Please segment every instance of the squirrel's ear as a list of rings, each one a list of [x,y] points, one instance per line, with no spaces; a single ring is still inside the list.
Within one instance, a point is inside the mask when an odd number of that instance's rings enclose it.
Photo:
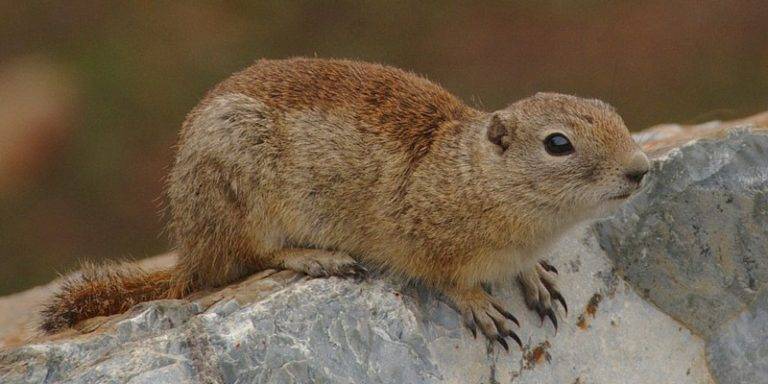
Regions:
[[[507,150],[511,141],[509,129],[498,113],[494,113],[488,126],[487,131],[487,137],[489,141],[501,148],[502,152]]]

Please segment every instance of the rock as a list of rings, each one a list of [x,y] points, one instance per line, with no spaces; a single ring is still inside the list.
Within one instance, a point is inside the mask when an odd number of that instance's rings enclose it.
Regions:
[[[721,383],[764,383],[768,381],[768,291],[764,288],[748,308],[726,323],[717,334],[713,335],[707,347],[707,353],[709,364],[714,374]]]
[[[586,225],[581,227],[560,246],[556,262],[573,311],[556,334],[549,323],[540,326],[540,320],[525,308],[516,287],[495,287],[496,294],[506,301],[522,321],[523,350],[506,351],[479,338],[475,340],[463,326],[455,311],[420,287],[405,287],[377,278],[358,283],[342,279],[309,279],[285,270],[265,278],[266,272],[219,292],[208,293],[191,303],[186,301],[160,301],[141,304],[128,313],[102,322],[94,332],[65,340],[29,344],[2,354],[1,382],[177,382],[181,376],[195,382],[309,383],[314,382],[371,383],[514,382],[599,383],[662,381],[681,383],[708,382],[703,341],[635,294],[616,274]]]
[[[662,153],[655,162],[643,192],[610,218],[597,222],[595,228],[600,243],[624,278],[645,298],[701,336],[706,343],[709,366],[719,383],[768,383],[768,257],[768,135],[759,129],[753,132],[738,129],[716,134],[725,138],[696,141]],[[707,129],[709,136],[718,129],[710,125]]]
[[[61,280],[57,279],[51,283],[0,298],[0,348],[8,348],[18,346],[29,342],[35,338],[37,324],[39,324],[38,312],[41,306],[55,290]],[[151,269],[173,265],[175,258],[174,254],[170,253],[138,261],[141,267]]]
[[[713,139],[722,138],[727,135],[732,131],[741,127],[746,127],[755,132],[760,132],[764,133],[768,132],[768,111],[737,120],[724,122],[716,121],[695,125],[664,124],[648,128],[633,135],[636,141],[640,143],[645,151],[653,155],[658,155],[680,146],[692,140],[701,139]]]
[[[721,324],[746,308],[768,281],[768,200],[768,136],[743,132],[734,132],[725,140],[705,140],[675,149],[653,165],[652,176],[645,187],[645,191],[610,219],[597,223],[600,242],[625,277],[645,297],[696,332],[708,337],[717,332]]]
[[[696,141],[677,148],[657,136],[651,142],[659,156],[642,192],[612,217],[577,227],[552,249],[550,261],[560,270],[560,284],[572,310],[556,334],[549,322],[544,323],[525,307],[517,287],[509,283],[491,288],[520,319],[523,348],[507,352],[481,338],[474,339],[463,326],[456,312],[426,289],[378,277],[359,282],[336,278],[310,279],[288,271],[265,271],[220,290],[200,293],[187,300],[166,300],[140,304],[125,314],[86,321],[66,335],[33,338],[29,343],[0,350],[0,382],[147,383],[209,382],[334,383],[766,383],[768,301],[765,288],[765,218],[767,136],[740,131]],[[700,252],[708,244],[710,252]]]

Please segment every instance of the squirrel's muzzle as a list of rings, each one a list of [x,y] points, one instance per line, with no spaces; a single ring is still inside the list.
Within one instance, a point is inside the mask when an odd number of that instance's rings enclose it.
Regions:
[[[631,182],[639,185],[643,178],[648,172],[650,168],[650,163],[646,155],[641,151],[639,150],[631,156],[624,173],[626,179]]]

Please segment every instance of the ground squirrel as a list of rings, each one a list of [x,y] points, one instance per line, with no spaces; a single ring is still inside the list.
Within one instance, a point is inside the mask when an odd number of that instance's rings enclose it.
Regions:
[[[161,298],[180,298],[199,289],[224,285],[251,273],[268,268],[289,269],[315,276],[360,274],[359,262],[432,287],[450,300],[474,334],[478,326],[483,334],[507,348],[506,336],[520,342],[512,327],[515,320],[480,284],[518,278],[528,305],[557,324],[553,309],[556,299],[568,310],[555,284],[556,269],[539,258],[570,226],[623,199],[636,190],[650,165],[614,109],[599,100],[542,92],[489,114],[468,106],[441,87],[417,75],[387,66],[353,61],[296,58],[287,60],[261,60],[214,87],[183,122],[175,163],[168,179],[170,230],[180,257],[175,268],[149,273],[130,267],[88,267],[76,278],[67,280],[44,312],[42,329],[52,333],[89,317],[123,312],[138,302]]]

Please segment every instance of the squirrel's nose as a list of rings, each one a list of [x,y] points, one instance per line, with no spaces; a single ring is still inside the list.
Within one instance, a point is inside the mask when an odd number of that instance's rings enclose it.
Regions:
[[[637,151],[631,158],[628,166],[625,172],[626,179],[634,183],[640,183],[645,175],[650,170],[650,164],[648,159],[646,155],[641,151]]]

